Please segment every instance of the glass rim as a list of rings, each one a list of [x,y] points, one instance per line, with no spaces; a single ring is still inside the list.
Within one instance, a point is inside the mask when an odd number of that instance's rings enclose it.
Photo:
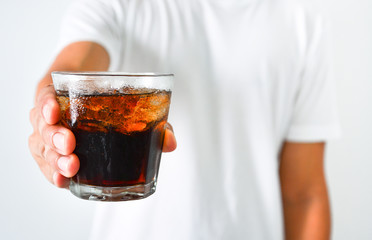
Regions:
[[[128,72],[120,72],[100,71],[54,71],[50,74],[55,75],[78,76],[90,76],[94,77],[97,76],[101,76],[106,77],[104,76],[111,77],[132,77],[136,78],[141,77],[174,77],[174,74],[168,73],[147,72],[134,73]]]
[[[51,73],[53,84],[55,89],[61,91],[67,90],[72,91],[72,89],[77,92],[88,92],[114,90],[114,89],[118,90],[124,87],[151,89],[155,89],[172,91],[174,83],[174,75],[166,73],[137,73],[117,72],[95,71],[56,71]]]

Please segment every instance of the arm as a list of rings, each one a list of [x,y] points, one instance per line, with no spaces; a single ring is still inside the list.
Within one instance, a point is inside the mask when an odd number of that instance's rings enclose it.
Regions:
[[[280,158],[280,174],[282,197],[284,216],[286,240],[313,240],[311,239],[323,240],[330,239],[330,209],[323,166],[324,150],[324,143],[301,143],[285,142],[283,146]]]
[[[30,120],[33,126],[34,131],[29,138],[29,147],[32,155],[41,170],[47,179],[58,187],[67,188],[69,184],[69,178],[75,175],[79,168],[79,160],[73,152],[75,145],[75,138],[72,132],[58,124],[60,115],[59,107],[55,97],[55,92],[52,86],[52,79],[50,73],[53,71],[106,71],[109,66],[109,55],[103,47],[93,42],[76,42],[63,49],[54,62],[43,79],[39,83],[37,87],[35,99],[35,106],[30,113]],[[165,133],[163,152],[173,151],[176,147],[176,143],[170,124]]]
[[[101,46],[95,43],[91,42],[77,42],[69,45],[60,52],[44,77],[39,83],[37,87],[36,96],[35,100],[37,100],[40,92],[45,86],[52,84],[51,72],[56,71],[107,71],[110,63],[109,56],[105,49]]]

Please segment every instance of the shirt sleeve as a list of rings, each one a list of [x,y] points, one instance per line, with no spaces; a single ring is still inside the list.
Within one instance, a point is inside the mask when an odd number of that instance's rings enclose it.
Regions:
[[[120,35],[120,29],[118,17],[115,11],[115,7],[112,0],[82,0],[73,3],[69,8],[62,21],[59,41],[57,49],[58,52],[71,43],[83,41],[90,41],[101,45],[108,52],[110,59],[110,64],[109,71],[117,71],[119,65],[122,42],[122,38]]]
[[[338,137],[340,134],[340,127],[338,119],[334,85],[333,79],[331,54],[328,33],[328,28],[322,17],[317,17],[308,31],[308,42],[306,45],[304,62],[299,86],[295,100],[294,106],[294,110],[286,140],[298,142],[313,142],[324,141]]]

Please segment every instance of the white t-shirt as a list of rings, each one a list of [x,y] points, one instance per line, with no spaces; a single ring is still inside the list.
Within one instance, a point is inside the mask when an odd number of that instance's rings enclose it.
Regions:
[[[63,21],[60,48],[76,41],[94,41],[105,47],[111,58],[110,70],[130,72],[170,72],[175,74],[175,88],[173,92],[169,120],[173,124],[179,147],[175,152],[163,155],[155,194],[144,200],[114,203],[98,203],[91,236],[91,240],[144,239],[180,240],[213,239],[270,239],[277,240],[283,238],[283,225],[278,171],[279,161],[278,157],[283,141],[311,142],[324,141],[339,134],[339,129],[333,97],[326,35],[327,29],[323,19],[315,10],[300,1],[284,0],[87,0],[73,5]]]

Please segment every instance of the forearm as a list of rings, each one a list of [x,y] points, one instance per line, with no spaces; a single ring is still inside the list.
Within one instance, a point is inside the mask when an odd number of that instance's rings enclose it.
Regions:
[[[280,169],[279,169],[285,225],[285,230],[286,240],[328,240],[330,237],[330,210],[326,182],[323,165],[324,151],[325,143],[302,143],[284,142],[280,158]]]
[[[330,229],[331,223],[330,214],[330,210],[327,192],[323,191],[317,195],[305,198],[291,199],[283,199],[283,204],[285,227],[285,232],[286,240],[326,240],[330,239]]]
[[[57,57],[45,75],[40,81],[37,86],[36,93],[36,97],[38,96],[41,89],[48,85],[52,84],[51,72],[56,71],[107,71],[109,66],[110,61],[109,56],[105,49],[101,46],[95,43],[91,42],[77,42],[69,45],[64,48]]]

